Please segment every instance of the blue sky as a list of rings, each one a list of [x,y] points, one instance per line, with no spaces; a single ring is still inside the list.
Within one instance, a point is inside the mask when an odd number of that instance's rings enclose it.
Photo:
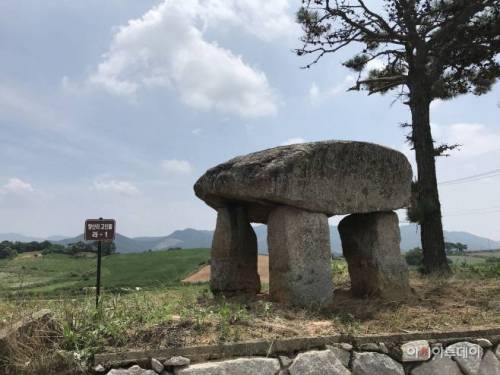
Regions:
[[[300,29],[294,22],[294,13],[301,2],[282,0],[161,0],[55,1],[4,1],[0,5],[0,231],[42,236],[58,234],[71,235],[81,232],[85,218],[102,216],[116,218],[119,232],[128,235],[163,235],[182,228],[212,229],[215,224],[215,212],[194,196],[191,185],[209,167],[238,155],[291,142],[337,139],[363,140],[383,144],[403,151],[412,159],[412,154],[404,143],[404,130],[397,125],[410,119],[407,107],[395,101],[393,95],[367,97],[365,93],[346,92],[353,74],[339,64],[351,55],[352,50],[326,58],[309,70],[299,69],[310,60],[295,56],[292,50],[299,46]],[[464,96],[451,101],[433,103],[432,118],[435,140],[462,143],[462,150],[438,161],[438,180],[445,181],[500,168],[500,89],[498,85],[484,97]],[[468,231],[500,240],[500,198],[498,194],[499,176],[461,184],[440,186],[445,229]]]

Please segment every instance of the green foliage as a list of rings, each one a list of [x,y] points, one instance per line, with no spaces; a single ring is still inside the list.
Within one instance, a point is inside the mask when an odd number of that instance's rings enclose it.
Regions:
[[[297,22],[302,25],[304,32],[302,39],[304,46],[296,50],[298,55],[311,54],[315,57],[313,64],[326,54],[336,52],[351,45],[361,46],[361,50],[343,64],[357,72],[361,72],[369,61],[383,62],[384,66],[369,73],[367,77],[358,77],[357,89],[366,89],[371,93],[381,93],[403,86],[412,89],[416,80],[427,86],[431,100],[437,98],[446,99],[470,92],[479,95],[489,91],[500,75],[500,65],[497,57],[500,50],[498,39],[500,16],[500,1],[443,1],[421,0],[406,2],[399,0],[384,0],[385,6],[379,9],[368,2],[359,0],[332,2],[321,0],[305,0],[297,13]]]
[[[460,275],[467,277],[476,277],[485,279],[490,278],[496,278],[500,277],[500,261],[487,261],[480,263],[468,263],[464,262],[457,264],[453,264],[453,268],[454,272]]]
[[[457,254],[459,255],[464,254],[468,247],[466,244],[463,244],[459,242],[455,243],[447,242],[445,242],[445,249],[447,254],[450,255]]]
[[[16,250],[11,247],[7,245],[3,245],[3,244],[4,243],[0,244],[0,259],[7,259],[16,257],[17,253]]]
[[[414,249],[407,251],[404,256],[408,265],[413,266],[421,267],[423,264],[423,252],[421,248],[414,248]]]
[[[65,254],[53,253],[37,257],[19,257],[0,262],[0,295],[16,293],[53,295],[61,292],[77,294],[81,292],[83,288],[94,286],[95,282],[96,263],[95,254],[87,252],[85,257],[76,257]],[[168,286],[178,285],[182,279],[208,261],[211,252],[207,249],[183,249],[185,250],[157,251],[149,253],[119,254],[103,258],[102,265],[102,285],[105,290],[121,292],[134,290],[136,287],[152,289]]]
[[[356,72],[361,72],[369,61],[370,59],[369,55],[365,54],[360,54],[356,55],[342,64],[345,66],[351,69]]]

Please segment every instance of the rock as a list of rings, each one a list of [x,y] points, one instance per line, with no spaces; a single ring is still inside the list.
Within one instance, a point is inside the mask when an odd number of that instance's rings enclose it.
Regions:
[[[418,341],[413,341],[405,343],[406,344],[401,345],[402,357],[402,362],[408,362],[427,361],[431,356],[431,352],[429,344],[427,340],[416,340]]]
[[[351,289],[354,296],[377,296],[388,299],[403,299],[410,294],[407,265],[401,254],[400,247],[400,235],[398,217],[394,212],[378,212],[367,214],[354,214],[346,217],[340,221],[338,228],[342,242],[343,254],[347,261],[351,282]]]
[[[212,244],[211,265],[211,276],[210,285],[211,291],[215,294],[222,294],[230,296],[237,294],[257,294],[260,290],[260,280],[257,270],[257,241],[256,236],[248,220],[245,207],[229,205],[218,209],[217,222]]]
[[[135,365],[127,369],[113,369],[107,373],[109,374],[107,375],[157,375],[156,371],[143,369],[139,366]]]
[[[494,352],[496,356],[500,359],[500,345],[499,343],[496,347],[495,352]]]
[[[162,375],[173,375],[175,374],[166,370],[164,370],[159,374]]]
[[[95,374],[99,374],[107,372],[106,371],[106,369],[100,364],[97,365],[92,368],[94,369],[92,369]]]
[[[264,358],[239,358],[239,359],[217,362],[211,362],[193,365],[176,371],[176,375],[230,375],[234,374],[243,375],[275,375],[280,369],[280,365],[278,359]]]
[[[481,362],[478,373],[480,375],[500,374],[500,361],[492,351],[488,350],[485,354]]]
[[[479,338],[473,341],[477,344],[483,348],[491,348],[493,345],[490,340],[483,338]]]
[[[368,351],[379,352],[379,345],[376,343],[366,343],[359,345],[359,350],[364,351]]]
[[[338,344],[339,347],[347,351],[352,351],[353,347],[351,344],[347,343],[342,343]]]
[[[351,358],[351,352],[341,348],[342,347],[326,345],[328,346],[325,347],[332,352],[340,361],[346,368],[349,367],[349,363]]]
[[[445,357],[437,357],[429,361],[423,363],[411,370],[410,374],[413,375],[463,375],[459,367],[456,362],[449,358]]]
[[[174,356],[164,362],[164,366],[167,367],[176,367],[187,366],[191,363],[190,359],[182,356]]]
[[[379,211],[388,211],[408,206],[410,197],[412,172],[409,162],[402,153],[379,145],[362,142],[338,141],[324,141],[278,147],[237,157],[208,170],[195,184],[194,189],[197,196],[216,209],[225,206],[226,202],[247,202],[251,222],[266,222],[269,214],[274,205],[286,205],[314,212],[320,212],[330,216],[335,214],[364,213]]]
[[[155,372],[160,373],[164,370],[164,365],[158,360],[154,358],[151,358],[151,367]]]
[[[448,346],[443,355],[452,358],[456,361],[462,371],[466,375],[474,375],[478,374],[479,369],[480,365],[483,355],[483,349],[479,345],[467,342],[459,342]]]
[[[127,374],[130,375],[157,375],[157,373],[153,370],[149,370],[143,369],[139,366],[137,365],[131,366],[128,370]]]
[[[341,362],[331,350],[324,350],[322,351],[311,351],[298,354],[293,363],[289,369],[290,375],[347,375],[351,373]]]
[[[388,356],[384,354],[373,352],[354,352],[352,366],[352,375],[373,375],[377,374],[392,375],[404,375],[405,373],[402,365]]]
[[[106,374],[109,375],[130,375],[130,374],[127,369],[112,369]]]
[[[384,345],[386,344],[382,342],[378,344],[379,348],[379,352],[383,353],[384,354],[388,354],[389,352],[389,351],[386,345]]]
[[[289,357],[285,356],[279,356],[278,358],[280,363],[282,367],[287,367],[293,362]]]
[[[305,307],[322,307],[330,305],[333,294],[332,272],[330,264],[331,258],[331,252],[328,219],[326,215],[319,213],[313,213],[295,208],[282,206],[275,209],[270,214],[268,224],[269,274],[269,288],[271,298],[276,301],[293,305]]]

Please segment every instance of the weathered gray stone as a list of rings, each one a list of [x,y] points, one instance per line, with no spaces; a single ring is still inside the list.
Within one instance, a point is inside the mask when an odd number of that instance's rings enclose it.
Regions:
[[[330,263],[331,255],[328,219],[326,215],[318,213],[314,213],[291,207],[281,206],[273,210],[269,217],[268,230],[269,268],[270,277],[269,286],[271,298],[276,301],[304,307],[320,307],[330,305],[333,295],[332,273]]]
[[[483,338],[479,338],[475,340],[474,341],[474,342],[483,348],[491,348],[493,345],[490,340]]]
[[[191,363],[190,359],[182,356],[174,356],[164,362],[164,366],[169,367],[176,367],[187,366]]]
[[[496,356],[500,359],[500,344],[498,344],[495,349],[495,352],[494,352]]]
[[[129,373],[127,369],[112,369],[106,374],[109,375],[129,375]]]
[[[217,222],[212,244],[211,263],[211,275],[210,286],[213,293],[218,294],[230,295],[237,294],[254,294],[260,292],[260,280],[257,270],[257,243],[256,236],[248,220],[245,208],[237,205],[228,205],[218,209]]]
[[[483,349],[479,345],[468,342],[463,341],[448,346],[445,351],[443,355],[453,358],[457,363],[462,371],[466,375],[474,375],[478,374],[479,369],[480,365],[483,355]]]
[[[144,369],[137,365],[135,365],[127,369],[113,369],[107,373],[109,374],[107,375],[157,375],[157,373],[156,372],[152,370],[148,370]]]
[[[379,346],[377,343],[364,343],[360,345],[359,346],[359,350],[362,351],[369,351],[378,352],[380,351]]]
[[[341,362],[331,350],[324,350],[322,351],[311,351],[298,354],[293,363],[289,369],[290,375],[347,375],[351,373]]]
[[[323,141],[278,147],[234,158],[209,170],[196,182],[194,189],[197,196],[215,208],[224,207],[227,202],[247,202],[251,221],[266,222],[273,205],[286,205],[328,215],[354,213],[363,213],[393,210],[407,206],[410,198],[410,185],[412,176],[411,165],[402,153],[379,145],[362,142],[336,141]]]
[[[230,375],[234,374],[243,375],[275,375],[280,369],[279,361],[277,359],[265,358],[239,358],[239,359],[217,362],[212,362],[193,365],[189,367],[174,371],[176,375]]]
[[[404,299],[410,292],[407,265],[400,252],[400,235],[398,219],[394,212],[379,212],[367,214],[354,214],[346,217],[339,223],[338,228],[342,243],[343,253],[346,259],[350,276],[352,293],[356,296],[378,296],[389,299]]]
[[[394,375],[405,375],[404,370],[402,365],[388,356],[384,354],[373,352],[354,352],[352,366],[352,371],[353,375],[371,375],[375,374]]]
[[[413,375],[463,375],[459,367],[456,362],[449,358],[445,357],[437,357],[429,361],[423,363],[411,370],[410,374]]]
[[[327,345],[326,348],[332,352],[341,362],[346,368],[349,367],[349,363],[351,358],[351,352],[340,347],[336,346]]]
[[[402,362],[414,362],[427,361],[431,356],[431,352],[429,344],[427,340],[417,340],[415,341],[408,342],[401,345],[402,357]]]
[[[480,375],[496,375],[500,374],[500,361],[492,351],[488,350],[485,354],[481,362],[478,373]]]
[[[100,364],[97,365],[92,368],[94,369],[92,369],[95,374],[99,374],[107,372],[106,371],[106,369]]]
[[[286,356],[279,356],[278,358],[280,363],[282,367],[286,367],[290,366],[293,361],[288,357]]]
[[[379,345],[379,352],[386,354],[390,353],[389,352],[389,350],[385,344],[386,343],[380,342]]]
[[[338,344],[339,347],[347,351],[352,351],[353,347],[351,344],[347,343],[342,343]]]
[[[151,367],[155,372],[160,373],[164,370],[164,365],[158,360],[154,358],[151,358]]]

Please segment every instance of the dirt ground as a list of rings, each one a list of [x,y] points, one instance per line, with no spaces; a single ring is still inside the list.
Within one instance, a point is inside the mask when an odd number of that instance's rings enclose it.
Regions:
[[[210,266],[208,265],[199,269],[196,273],[192,274],[183,280],[181,282],[188,283],[193,283],[208,282],[210,279]],[[269,257],[265,255],[258,255],[258,272],[260,279],[262,283],[269,283]]]

